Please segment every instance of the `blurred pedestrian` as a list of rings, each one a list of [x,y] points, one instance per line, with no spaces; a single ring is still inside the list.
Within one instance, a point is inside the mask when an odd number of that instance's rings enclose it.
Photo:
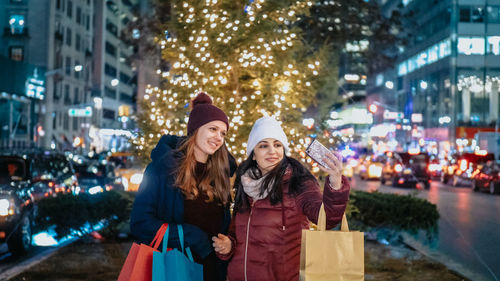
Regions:
[[[273,117],[264,117],[256,121],[250,133],[247,144],[247,159],[238,167],[235,183],[236,195],[233,216],[228,236],[222,234],[212,238],[217,255],[222,259],[229,260],[228,273],[228,281],[244,281],[299,280],[301,232],[309,227],[309,221],[316,223],[321,205],[323,202],[327,217],[327,227],[332,228],[341,221],[348,200],[350,187],[347,179],[342,176],[342,163],[340,154],[331,152],[323,158],[328,168],[319,167],[328,174],[322,195],[316,178],[298,161],[284,154],[289,151],[287,137],[278,122]]]
[[[176,224],[182,224],[184,230],[185,246],[192,249],[195,262],[202,264],[204,271],[204,280],[225,280],[227,264],[216,257],[211,244],[210,237],[227,232],[230,220],[229,205],[230,199],[230,177],[236,169],[236,162],[225,147],[225,137],[229,126],[226,114],[220,109],[212,104],[211,98],[206,93],[199,93],[191,103],[192,107],[187,126],[187,137],[180,137],[172,135],[163,135],[151,154],[152,161],[146,168],[143,179],[133,206],[130,225],[132,234],[137,242],[149,244],[162,224],[169,223],[169,248],[180,248]]]

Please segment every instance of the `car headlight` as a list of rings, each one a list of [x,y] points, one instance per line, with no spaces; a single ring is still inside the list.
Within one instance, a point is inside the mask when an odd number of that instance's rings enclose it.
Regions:
[[[123,177],[121,178],[122,184],[123,186],[125,191],[128,191],[128,182],[127,178]]]
[[[382,172],[382,167],[375,165],[371,165],[370,164],[368,173],[370,177],[380,177]]]
[[[89,194],[93,195],[94,194],[101,192],[103,192],[103,188],[102,187],[98,185],[99,186],[94,186],[92,187],[88,190]]]
[[[14,205],[9,200],[4,198],[5,199],[0,199],[0,216],[4,216],[13,215],[14,213]]]
[[[130,182],[133,184],[139,184],[141,183],[143,178],[143,174],[141,173],[137,173],[131,176],[133,177],[130,178]]]

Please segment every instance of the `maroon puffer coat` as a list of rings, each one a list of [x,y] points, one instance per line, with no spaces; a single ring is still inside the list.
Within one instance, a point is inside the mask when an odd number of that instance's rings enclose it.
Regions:
[[[301,237],[302,229],[307,229],[310,221],[317,223],[320,206],[324,203],[327,220],[327,228],[332,228],[340,222],[348,200],[350,187],[348,181],[343,176],[342,187],[338,190],[334,190],[329,186],[328,179],[325,184],[324,193],[320,191],[318,182],[314,180],[306,181],[306,187],[302,193],[293,197],[288,194],[288,183],[291,175],[288,171],[283,179],[284,202],[272,206],[268,198],[260,200],[254,202],[251,210],[243,213],[237,213],[231,223],[229,236],[232,241],[232,250],[227,256],[219,255],[220,259],[230,260],[228,268],[228,281],[250,281],[299,280],[300,252]]]

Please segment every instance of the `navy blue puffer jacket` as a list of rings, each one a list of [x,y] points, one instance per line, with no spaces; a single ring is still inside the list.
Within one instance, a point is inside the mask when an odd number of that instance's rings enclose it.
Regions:
[[[180,189],[174,186],[175,178],[175,172],[179,160],[182,155],[176,150],[179,146],[184,138],[171,135],[164,135],[153,150],[151,154],[152,161],[145,170],[143,180],[141,184],[132,209],[130,224],[131,232],[137,242],[148,244],[152,241],[157,231],[163,223],[169,223],[169,230],[177,229],[176,224],[183,224],[185,242],[185,246],[190,248],[197,253],[200,257],[204,258],[213,251],[211,244],[211,238],[202,230],[198,227],[193,225],[184,223],[184,197]],[[170,231],[168,247],[173,248],[180,248],[177,231]],[[226,207],[225,212],[224,219],[220,233],[227,233],[230,221],[229,207]],[[236,168],[236,163],[233,157],[229,154],[231,176]]]

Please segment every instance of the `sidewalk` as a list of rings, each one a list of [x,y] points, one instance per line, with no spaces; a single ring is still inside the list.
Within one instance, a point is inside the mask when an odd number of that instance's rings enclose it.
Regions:
[[[11,279],[11,281],[42,280],[61,281],[86,280],[103,281],[116,280],[131,245],[131,241],[123,242],[101,242],[93,240],[80,240],[61,249],[49,258],[37,264]],[[406,248],[382,245],[371,241],[365,241],[365,267],[366,273],[365,280],[404,280],[455,281],[468,280],[449,270],[442,264],[435,262],[413,250]]]

